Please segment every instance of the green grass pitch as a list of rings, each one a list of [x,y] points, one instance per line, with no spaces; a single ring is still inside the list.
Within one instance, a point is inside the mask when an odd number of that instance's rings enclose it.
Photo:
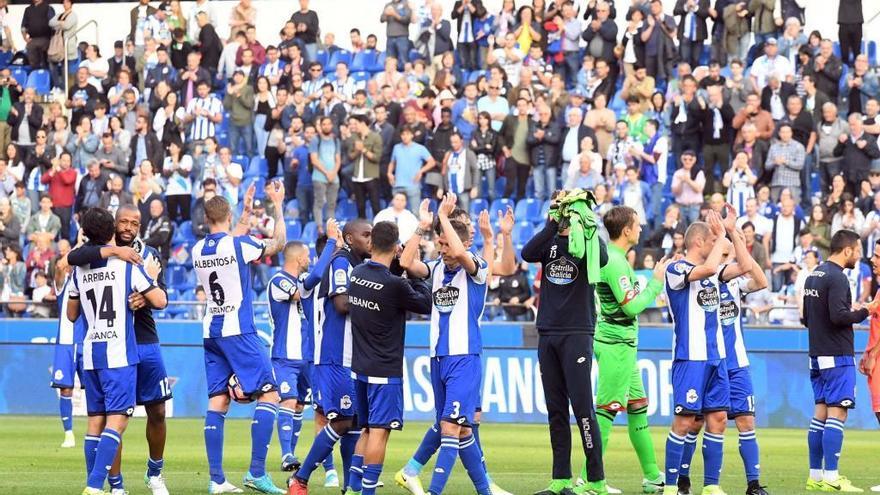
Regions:
[[[3,416],[0,421],[0,492],[7,494],[80,494],[84,485],[84,471],[81,444],[85,426],[84,418],[75,421],[77,448],[61,449],[62,434],[58,417],[35,417]],[[550,475],[551,464],[548,432],[546,425],[509,425],[485,423],[480,431],[490,471],[498,484],[516,495],[530,494],[545,487]],[[165,474],[170,492],[174,495],[207,493],[208,478],[201,419],[175,419],[168,422],[168,442],[165,455]],[[804,493],[803,484],[807,475],[806,430],[758,429],[763,481],[774,495]],[[840,471],[864,489],[880,483],[877,461],[880,452],[880,431],[847,431]],[[636,458],[629,444],[625,427],[616,427],[605,463],[609,482],[627,493],[640,493],[641,475]],[[145,419],[133,419],[125,434],[123,470],[127,490],[133,495],[149,493],[142,481],[147,453],[144,435]],[[393,482],[393,476],[417,447],[427,423],[406,423],[404,431],[392,433],[382,479],[386,485],[379,493],[404,494]],[[227,420],[224,467],[229,480],[239,486],[250,455],[249,420]],[[735,431],[729,429],[726,439],[722,486],[730,495],[744,493],[745,484]],[[475,493],[459,462],[445,492],[457,495]],[[288,477],[279,471],[279,451],[276,437],[269,451],[269,471],[279,486]],[[665,428],[656,427],[652,429],[658,461],[662,469]],[[310,444],[311,421],[307,421],[296,453],[303,458]],[[338,494],[338,490],[322,488],[323,471],[319,469],[314,478],[312,494]],[[693,468],[695,488],[699,488],[702,477],[702,460],[698,449]],[[580,442],[573,438],[575,466],[580,466]],[[433,459],[421,477],[427,489]]]

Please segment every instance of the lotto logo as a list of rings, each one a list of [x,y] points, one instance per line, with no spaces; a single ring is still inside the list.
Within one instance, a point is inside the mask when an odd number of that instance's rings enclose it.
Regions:
[[[681,406],[676,406],[674,410],[675,413],[678,414],[682,412],[683,411],[683,407]]]
[[[132,407],[131,407],[126,410],[126,415],[128,416],[132,416],[134,412],[134,408]]]
[[[266,383],[261,387],[261,391],[265,393],[270,391],[273,387],[272,384],[268,383]]]
[[[459,425],[464,424],[464,423],[466,419],[465,417],[461,417],[457,419],[457,422]]]
[[[326,415],[328,420],[333,420],[337,418],[338,416],[338,414],[334,412],[332,412]]]
[[[389,428],[395,429],[400,428],[401,424],[399,421],[392,421],[389,426],[391,427]]]
[[[578,358],[577,361],[578,364],[582,364],[586,361],[586,357],[582,356]]]
[[[846,407],[850,407],[853,405],[853,401],[848,399],[844,399],[846,400],[841,401],[841,406]]]

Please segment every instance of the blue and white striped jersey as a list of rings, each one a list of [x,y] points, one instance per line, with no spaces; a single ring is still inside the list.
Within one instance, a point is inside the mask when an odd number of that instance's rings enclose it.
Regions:
[[[156,287],[142,267],[132,265],[115,257],[82,267],[75,267],[72,277],[74,283],[68,287],[69,298],[74,301],[78,299],[85,319],[87,328],[83,341],[83,367],[87,370],[118,368],[139,363],[137,344],[134,327],[134,312],[128,308],[128,296],[135,292],[144,293]]]
[[[720,298],[719,317],[724,337],[724,347],[727,352],[726,361],[728,370],[750,366],[744,342],[742,328],[742,297],[748,293],[749,276],[742,276],[733,280],[720,283]]]
[[[205,98],[201,98],[197,96],[191,100],[187,106],[186,111],[187,115],[195,115],[196,108],[208,114],[196,116],[192,122],[189,135],[191,140],[202,140],[215,135],[215,124],[209,117],[223,112],[224,109],[221,101],[212,94]]]
[[[720,302],[719,293],[719,282],[717,273],[706,279],[691,282],[687,277],[696,266],[684,259],[668,265],[666,276],[666,291],[670,314],[674,325],[673,350],[673,360],[701,361],[722,359],[726,357],[723,335],[718,316]]]
[[[738,216],[746,215],[746,209],[745,205],[747,200],[755,197],[755,191],[754,186],[750,184],[748,179],[749,175],[744,172],[736,170],[731,170],[731,184],[727,192],[727,202],[734,206]]]
[[[488,263],[480,257],[471,253],[478,270],[475,275],[468,274],[462,267],[452,270],[448,269],[441,259],[427,263],[430,270],[430,279],[433,303],[430,325],[430,357],[457,355],[480,354],[482,350],[480,328],[480,321],[484,310],[487,287]]]
[[[860,260],[859,260],[854,269],[844,268],[843,272],[849,283],[853,303],[860,300],[864,292],[863,287],[863,281],[867,279],[869,282],[872,276],[870,267],[867,264]]]
[[[333,302],[333,297],[341,295],[347,295],[351,270],[361,262],[347,247],[334,254],[328,269],[323,275],[317,300],[314,304],[322,306],[322,313],[320,319],[314,327],[314,365],[324,365],[328,364],[339,365],[350,368],[352,356],[352,338],[350,317],[344,314],[340,314],[336,309]]]
[[[281,270],[270,279],[268,286],[268,295],[270,309],[269,322],[273,332],[273,340],[271,352],[271,357],[292,360],[303,360],[306,341],[308,337],[303,330],[304,312],[300,299],[294,297],[299,291],[299,282],[293,275]]]
[[[56,344],[65,345],[82,344],[85,336],[86,328],[86,322],[82,312],[76,322],[71,322],[66,316],[66,311],[70,298],[70,292],[68,288],[73,285],[72,279],[69,275],[65,280],[64,284],[58,293],[59,313],[59,321],[58,330],[56,338]]]
[[[193,265],[200,285],[205,288],[208,294],[206,312],[203,322],[203,338],[216,338],[257,332],[254,322],[253,299],[251,284],[251,273],[248,264],[262,257],[265,246],[263,241],[250,236],[242,236],[234,237],[227,233],[215,233],[207,236],[195,244],[192,251]]]

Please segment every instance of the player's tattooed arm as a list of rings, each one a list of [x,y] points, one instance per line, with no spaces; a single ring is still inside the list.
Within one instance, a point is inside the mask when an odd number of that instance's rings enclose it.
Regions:
[[[407,242],[401,255],[399,261],[402,268],[406,270],[409,276],[420,279],[426,278],[430,274],[428,267],[425,263],[418,259],[420,242],[424,234],[429,232],[433,223],[433,214],[429,208],[430,201],[425,199],[420,203],[419,214],[419,227]]]
[[[250,230],[250,217],[252,210],[256,187],[254,182],[252,182],[246,191],[243,201],[243,209],[240,217],[232,233],[233,236],[242,236],[247,234]],[[280,203],[276,203],[276,217],[278,212],[284,205]]]
[[[273,256],[282,250],[287,241],[286,227],[283,216],[283,204],[285,193],[284,184],[280,181],[274,181],[274,187],[269,188],[268,195],[270,200],[275,207],[274,230],[273,235],[266,243],[264,249],[265,256]]]

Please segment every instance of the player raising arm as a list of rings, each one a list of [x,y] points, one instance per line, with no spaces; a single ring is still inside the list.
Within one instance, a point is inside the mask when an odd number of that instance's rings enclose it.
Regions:
[[[161,309],[168,303],[165,291],[156,287],[154,280],[159,265],[154,259],[148,264],[151,276],[142,267],[132,265],[118,258],[110,259],[75,268],[73,272],[66,315],[69,321],[76,321],[81,312],[86,316],[86,331],[83,343],[83,357],[84,379],[89,417],[87,436],[100,438],[96,447],[85,446],[86,466],[89,473],[84,495],[102,494],[108,468],[113,462],[136,402],[138,352],[134,328],[134,313],[128,306],[129,295],[136,292],[143,294],[148,304]],[[105,210],[94,208],[86,211],[82,216],[82,228],[91,245],[105,245],[112,240],[115,228],[112,215]]]
[[[243,480],[245,486],[263,493],[284,494],[283,490],[275,486],[265,469],[266,455],[273,431],[279,400],[275,378],[267,350],[257,334],[254,319],[250,271],[248,265],[264,257],[278,253],[286,243],[286,228],[283,217],[284,186],[276,181],[268,191],[269,199],[276,205],[273,237],[267,240],[231,235],[232,211],[229,202],[219,195],[205,202],[205,214],[210,234],[193,246],[193,264],[200,285],[208,290],[209,296],[203,325],[206,377],[209,398],[204,431],[210,475],[209,493],[237,493],[241,490],[227,481],[222,466],[225,415],[230,406],[230,388],[238,401],[257,401],[251,426],[252,446],[250,467]],[[242,218],[249,216],[253,205],[253,184],[246,193]]]

